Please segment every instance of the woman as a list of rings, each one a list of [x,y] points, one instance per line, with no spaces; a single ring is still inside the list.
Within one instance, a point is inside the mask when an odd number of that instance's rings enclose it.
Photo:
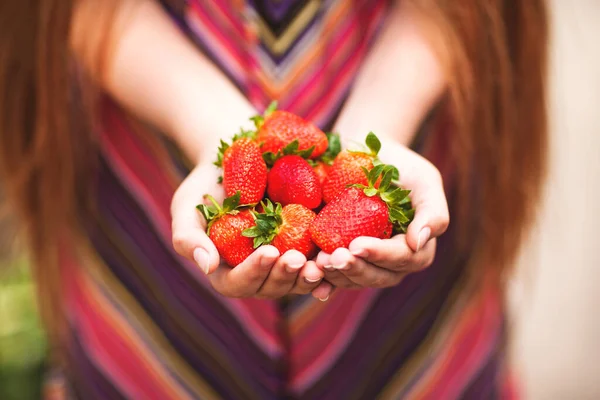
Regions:
[[[506,360],[506,317],[503,302],[506,277],[534,211],[543,175],[545,139],[544,78],[546,54],[546,25],[544,1],[489,0],[321,1],[166,1],[161,4],[151,0],[93,1],[44,0],[36,2],[4,2],[0,14],[0,104],[1,170],[7,191],[28,235],[44,315],[70,395],[85,398],[445,398],[484,398],[514,395]],[[215,247],[204,233],[204,222],[194,209],[204,193],[221,194],[211,164],[219,139],[229,137],[249,118],[272,101],[348,138],[361,140],[372,129],[383,141],[382,159],[399,167],[403,185],[411,189],[416,216],[407,233],[388,240],[358,238],[349,247],[308,260],[294,251],[282,255],[267,245],[234,269],[220,263]]]

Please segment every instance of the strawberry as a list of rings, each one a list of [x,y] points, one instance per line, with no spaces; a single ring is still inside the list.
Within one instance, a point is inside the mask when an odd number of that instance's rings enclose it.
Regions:
[[[324,162],[320,161],[318,161],[313,168],[318,178],[319,184],[323,187],[325,181],[331,168],[331,166]]]
[[[283,207],[278,203],[275,205],[267,199],[263,204],[264,213],[256,214],[256,226],[245,230],[242,235],[249,237],[254,238],[254,247],[256,248],[264,244],[270,244],[277,248],[281,255],[289,250],[294,249],[304,254],[307,258],[311,258],[316,255],[317,249],[311,238],[309,228],[316,216],[313,211],[299,204],[289,204]]]
[[[296,140],[299,142],[299,150],[304,151],[312,148],[311,158],[316,158],[320,156],[327,150],[328,144],[327,137],[324,132],[313,124],[297,115],[286,111],[276,110],[277,103],[273,102],[268,108],[263,116],[259,116],[253,117],[257,130],[256,137],[256,141],[260,143],[262,151],[266,153],[270,152],[276,154],[290,143]]]
[[[231,146],[222,140],[219,150],[218,160],[214,164],[223,168],[223,174],[222,181],[226,196],[231,197],[238,191],[240,192],[240,204],[256,204],[262,200],[266,188],[267,174],[267,167],[262,155],[259,145],[248,137],[241,136],[235,136]]]
[[[373,167],[374,163],[377,159],[377,155],[381,147],[380,141],[373,133],[369,133],[365,141],[370,152],[347,151],[343,151],[336,157],[323,185],[323,198],[326,204],[331,201],[350,184],[358,184],[367,185],[367,178],[363,172],[363,167],[370,171]]]
[[[319,182],[322,188],[325,181],[333,163],[333,162],[340,152],[341,150],[341,143],[339,135],[332,133],[328,133],[326,134],[328,141],[328,148],[326,152],[316,161],[312,162],[313,168],[317,174],[319,178]]]
[[[310,209],[314,209],[320,206],[322,198],[321,188],[317,174],[315,172],[307,161],[298,155],[287,155],[278,159],[274,164],[268,175],[267,188],[267,192],[270,199],[283,205],[292,204],[300,204]]]
[[[315,244],[327,253],[331,253],[336,249],[342,247],[347,248],[354,239],[361,236],[367,236],[385,239],[391,237],[393,231],[404,232],[407,225],[413,217],[414,211],[407,209],[409,191],[391,185],[392,178],[397,172],[393,166],[378,165],[369,172],[364,168],[364,173],[367,177],[368,186],[362,185],[353,185],[345,189],[322,209],[310,227],[311,237]],[[379,189],[374,186],[381,176]]]
[[[212,196],[205,196],[214,204],[210,206],[202,204],[197,206],[208,222],[207,232],[209,237],[215,245],[221,257],[231,266],[236,266],[241,263],[254,251],[253,240],[243,235],[243,231],[256,225],[253,214],[247,209],[239,209],[238,207],[240,200],[240,191],[224,200],[222,208]]]

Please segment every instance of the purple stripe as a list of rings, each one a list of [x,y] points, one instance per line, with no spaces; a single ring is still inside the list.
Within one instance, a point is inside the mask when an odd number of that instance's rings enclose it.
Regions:
[[[199,357],[197,353],[209,348],[217,348],[216,354],[226,355],[222,360],[228,360],[229,369],[227,373],[220,373],[221,379],[233,372],[229,368],[234,367],[236,377],[247,376],[250,370],[254,379],[243,380],[250,387],[254,386],[259,392],[267,390],[265,394],[277,389],[281,384],[275,373],[274,365],[276,361],[270,359],[250,341],[236,319],[200,285],[190,285],[193,281],[180,264],[173,258],[153,232],[149,224],[144,225],[134,204],[126,205],[127,193],[113,180],[108,176],[101,180],[102,189],[99,202],[105,221],[112,221],[116,230],[124,229],[119,224],[126,226],[126,230],[119,236],[119,243],[125,243],[129,253],[135,253],[136,260],[125,260],[100,232],[95,232],[95,245],[107,264],[161,329],[180,354],[198,370],[209,377],[211,368],[207,364],[208,353]],[[223,382],[223,390],[232,388],[231,381]],[[144,266],[144,271],[136,274],[134,270],[138,266]],[[145,253],[137,247],[140,242],[144,244]],[[142,274],[149,283],[144,284],[141,278]],[[213,376],[214,381],[219,381],[219,376]],[[259,385],[266,385],[264,389],[259,389]],[[261,372],[262,378],[255,376]],[[129,238],[135,238],[136,244]],[[249,371],[245,366],[252,367]],[[198,296],[191,296],[192,292]]]

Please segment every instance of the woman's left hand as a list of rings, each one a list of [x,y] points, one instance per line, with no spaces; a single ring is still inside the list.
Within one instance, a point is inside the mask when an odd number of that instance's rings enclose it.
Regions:
[[[390,163],[396,166],[400,172],[401,183],[403,187],[411,190],[411,199],[415,212],[415,217],[409,226],[406,234],[400,234],[388,239],[380,239],[369,237],[359,237],[351,242],[348,249],[339,247],[331,254],[321,252],[316,259],[317,265],[325,271],[325,280],[339,288],[383,288],[397,285],[407,274],[421,270],[429,266],[434,260],[436,249],[436,238],[447,229],[449,222],[449,214],[441,176],[438,170],[430,162],[410,149],[392,142],[384,143],[379,156],[384,163]]]

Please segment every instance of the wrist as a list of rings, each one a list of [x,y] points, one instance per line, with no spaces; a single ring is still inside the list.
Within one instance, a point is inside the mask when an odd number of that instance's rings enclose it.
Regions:
[[[228,106],[226,100],[216,98],[214,102],[197,103],[192,107],[183,107],[174,115],[172,126],[172,135],[187,157],[196,165],[212,163],[221,140],[230,141],[232,137],[242,129],[252,129],[253,125],[250,118],[258,113],[241,95],[239,99],[230,99]]]

